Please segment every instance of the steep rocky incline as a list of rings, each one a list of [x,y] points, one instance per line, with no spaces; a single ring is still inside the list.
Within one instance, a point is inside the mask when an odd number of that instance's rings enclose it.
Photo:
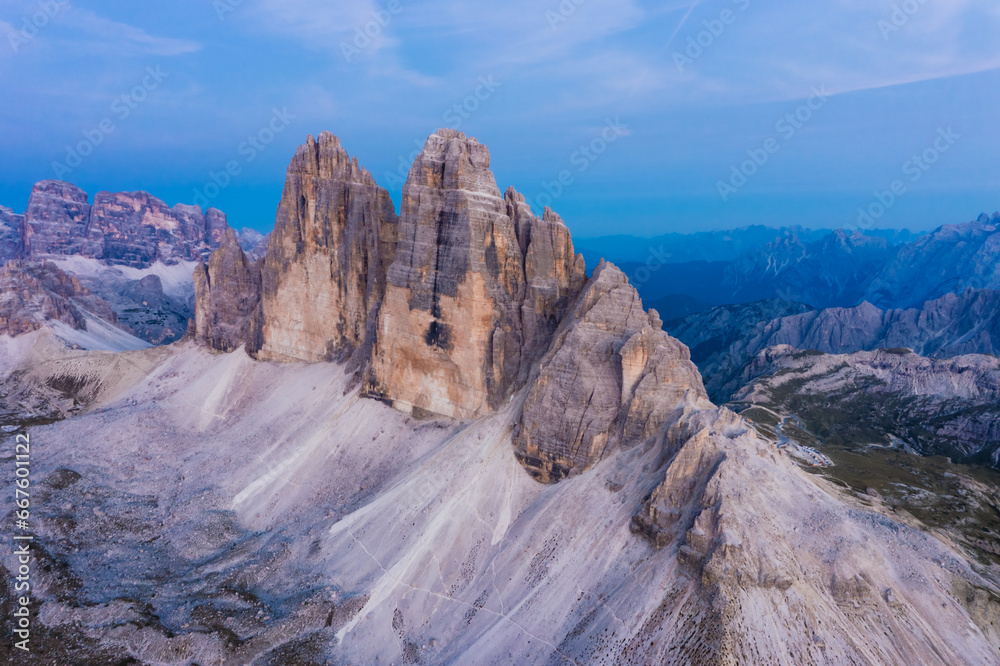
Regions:
[[[826,443],[851,445],[862,444],[901,444],[922,455],[943,455],[962,462],[1000,465],[1000,358],[982,355],[966,355],[943,360],[925,358],[904,349],[834,355],[802,352],[783,345],[760,352],[746,372],[751,381],[732,398],[740,406],[760,405],[780,414],[795,414],[809,431]]]
[[[116,319],[108,304],[82,286],[79,280],[63,272],[52,263],[32,264],[16,261],[10,261],[0,269],[0,334],[16,336],[40,329],[49,321],[58,321],[78,330],[87,330],[87,313],[114,324]]]
[[[377,307],[385,291],[386,272],[395,252],[397,218],[388,192],[378,186],[369,172],[348,155],[335,136],[326,131],[299,148],[291,162],[263,268],[263,326],[260,358],[313,361],[346,357],[370,342]]]
[[[58,663],[110,662],[106,655],[148,663],[266,663],[687,664],[997,664],[999,599],[996,575],[927,532],[843,496],[832,484],[806,474],[738,417],[692,394],[644,445],[616,448],[589,470],[550,486],[539,485],[515,462],[511,429],[524,394],[496,413],[473,422],[419,421],[362,396],[343,365],[258,363],[243,354],[210,354],[205,347],[184,344],[124,354],[63,353],[54,358],[29,355],[17,369],[21,387],[35,387],[53,408],[72,398],[83,407],[73,418],[30,429],[36,508],[33,577],[39,608],[34,646]],[[0,566],[0,589],[11,590],[15,576]],[[12,544],[0,543],[0,561],[10,562]],[[102,442],[101,456],[79,441]]]
[[[329,132],[299,148],[290,166],[275,228],[262,265],[260,331],[243,340],[231,336],[247,332],[246,313],[199,301],[198,313],[213,320],[200,328],[199,339],[223,351],[245,343],[249,352],[261,359],[313,361],[350,358],[355,369],[364,368],[365,391],[406,411],[464,417],[488,414],[501,406],[528,378],[533,362],[547,350],[552,335],[586,281],[582,256],[575,254],[567,226],[549,209],[539,218],[532,214],[522,195],[510,188],[502,197],[489,170],[489,150],[461,133],[444,129],[430,137],[412,169],[403,193],[402,214],[397,218],[388,195]],[[241,279],[228,286],[223,301],[253,302],[254,293],[236,294],[241,289],[253,289],[253,280]],[[208,298],[219,283],[203,268],[201,298]],[[214,341],[209,329],[230,331]],[[235,257],[232,247],[219,250]]]
[[[943,358],[965,354],[1000,354],[1000,291],[971,289],[959,294],[950,294],[926,303],[919,309],[881,310],[866,302],[857,307],[816,310],[783,301],[772,301],[715,308],[666,324],[669,331],[692,349],[692,355],[705,377],[710,396],[723,401],[740,388],[744,370],[759,352],[766,348],[781,345],[832,353],[847,353],[885,348],[907,347],[922,355]]]
[[[83,590],[108,589],[101,604],[72,615],[72,600],[47,605],[45,621],[143,659],[287,663],[310,662],[708,664],[773,663],[998,663],[998,575],[930,534],[856,502],[822,479],[810,477],[743,418],[711,404],[685,345],[666,334],[620,270],[602,262],[588,281],[564,224],[550,210],[537,219],[513,189],[502,197],[489,170],[488,150],[459,132],[444,129],[431,136],[408,177],[398,221],[380,206],[381,192],[331,134],[312,140],[296,154],[257,290],[255,265],[231,235],[198,274],[197,337],[204,345],[182,344],[149,377],[112,399],[95,398],[92,414],[50,427],[48,439],[69,442],[77,428],[96,434],[113,427],[128,434],[111,473],[70,457],[57,462],[87,481],[46,506],[105,504],[115,516],[137,505],[123,544],[149,544],[158,523],[173,535],[129,558],[91,547],[89,530],[72,537],[86,547],[69,546],[58,514],[46,515],[44,541]],[[260,357],[281,360],[344,359],[347,363],[260,363],[244,354],[209,354],[254,342],[257,293],[261,294]],[[930,396],[948,379],[920,366],[890,367],[892,358],[873,373],[898,373]],[[994,375],[956,363],[949,370],[970,392]],[[35,463],[55,494],[66,489],[55,457]],[[143,564],[156,561],[189,573],[156,585]],[[100,618],[116,607],[137,620],[110,634]],[[770,303],[746,320],[776,312],[811,314],[804,306]],[[150,459],[143,433],[174,445]],[[183,525],[165,515],[166,505],[189,507]],[[87,359],[69,359],[44,372],[66,374]],[[193,596],[208,595],[211,605],[182,604]],[[309,297],[315,290],[321,302],[313,319]],[[956,418],[942,432],[971,425]],[[165,467],[180,479],[163,484]]]
[[[201,264],[195,269],[194,278],[196,294],[196,339],[212,348],[223,351],[232,351],[245,344],[254,349],[259,349],[262,326],[261,317],[261,268],[259,264],[250,260],[240,246],[236,235],[228,229],[218,250],[212,254],[208,265]]]
[[[688,349],[659,329],[661,325],[655,311],[646,312],[634,288],[615,266],[603,263],[598,266],[569,316],[564,322],[529,389],[515,436],[518,458],[535,478],[548,483],[585,471],[621,445],[634,445],[655,436],[684,399],[693,400],[706,397],[697,368],[691,363]]]

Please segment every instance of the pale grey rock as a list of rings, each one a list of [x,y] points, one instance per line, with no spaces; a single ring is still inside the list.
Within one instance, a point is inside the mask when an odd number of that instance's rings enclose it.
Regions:
[[[184,261],[204,260],[219,243],[228,226],[224,213],[211,208],[203,214],[199,207],[180,204],[170,208],[162,201],[144,192],[118,193],[99,192],[91,205],[85,192],[66,182],[49,180],[37,183],[33,189],[23,223],[23,257],[28,259],[59,255],[74,255],[99,259],[109,265],[147,268],[158,261],[169,265]]]
[[[97,256],[101,251],[99,239],[90,237],[89,230],[91,208],[87,194],[73,185],[60,181],[47,180],[39,182],[33,187],[24,221],[23,258],[33,258],[41,255],[78,254],[85,256]]]
[[[262,234],[256,230],[244,227],[238,233],[238,238],[240,246],[251,260],[256,261],[263,258],[266,253],[271,233]]]
[[[49,321],[58,321],[78,330],[87,330],[86,312],[113,324],[117,324],[117,320],[109,305],[84,287],[78,279],[62,271],[52,263],[28,263],[13,259],[0,269],[0,334],[14,337],[40,329]]]
[[[561,326],[530,387],[515,433],[516,455],[532,476],[543,482],[554,482],[587,470],[617,448],[656,437],[673,412],[685,400],[705,398],[704,388],[686,347],[662,331],[655,311],[645,312],[638,295],[625,276],[611,264],[601,263],[577,300],[576,305]]]

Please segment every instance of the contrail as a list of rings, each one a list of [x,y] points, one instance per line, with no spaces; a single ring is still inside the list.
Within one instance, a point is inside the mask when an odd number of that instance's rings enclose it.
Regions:
[[[669,48],[673,40],[686,22],[690,15],[702,0],[696,0],[689,8],[668,40],[663,49]]]

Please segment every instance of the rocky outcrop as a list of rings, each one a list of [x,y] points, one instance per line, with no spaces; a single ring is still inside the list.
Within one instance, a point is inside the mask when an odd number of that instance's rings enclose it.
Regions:
[[[874,444],[889,445],[897,444],[923,455],[944,455],[959,461],[999,465],[1000,458],[1000,358],[982,355],[964,355],[945,360],[924,358],[904,348],[834,355],[803,352],[784,345],[762,350],[746,370],[749,383],[732,398],[740,407],[761,406],[780,414],[794,414],[811,433],[827,444],[850,446]]]
[[[402,409],[465,418],[489,413],[502,405],[538,355],[582,283],[584,272],[583,258],[574,254],[567,229],[550,210],[540,221],[533,216],[521,196],[511,190],[503,198],[489,169],[489,149],[456,130],[441,130],[429,138],[411,170],[403,194],[395,261],[388,271],[385,299],[381,307],[366,391]]]
[[[208,265],[202,263],[195,269],[194,278],[196,297],[195,319],[196,325],[195,338],[200,342],[218,350],[230,352],[245,344],[252,351],[260,348],[261,324],[261,269],[259,264],[250,260],[240,246],[234,232],[227,230],[220,246],[212,255]]]
[[[23,239],[22,256],[27,259],[58,255],[76,255],[99,259],[110,265],[146,268],[159,261],[168,264],[206,259],[220,241],[224,230],[229,227],[222,211],[211,209],[202,214],[201,208],[180,204],[170,208],[162,201],[144,192],[118,193],[98,192],[91,207],[86,193],[71,184],[60,181],[41,181],[33,189],[23,223]]]
[[[0,206],[0,265],[11,259],[18,259],[21,255],[21,230],[25,216],[16,214],[9,208]]]
[[[52,263],[30,264],[15,259],[0,269],[0,335],[9,335],[13,337],[39,329],[49,321],[60,321],[77,330],[87,330],[86,311],[96,317],[115,324],[116,319],[108,304],[83,287],[78,279],[63,272]]]
[[[375,183],[372,175],[347,154],[335,136],[326,131],[299,148],[288,169],[285,186],[263,268],[263,323],[261,359],[316,361],[347,357],[369,344],[378,308],[385,290],[386,274],[395,254],[397,218],[389,194]]]
[[[669,324],[670,332],[692,349],[692,355],[705,377],[706,384],[713,399],[724,401],[740,387],[745,368],[764,348],[782,345],[831,353],[847,353],[885,348],[907,347],[922,355],[943,358],[966,354],[1000,354],[1000,291],[971,289],[959,294],[949,294],[924,304],[920,309],[882,310],[866,302],[856,307],[812,310],[806,306],[777,300],[715,308]]]
[[[700,378],[686,347],[663,332],[656,311],[646,312],[635,290],[615,266],[603,263],[598,266],[543,360],[530,388],[514,435],[518,460],[540,481],[554,482],[587,469],[617,448],[658,436],[681,402],[706,397]]]

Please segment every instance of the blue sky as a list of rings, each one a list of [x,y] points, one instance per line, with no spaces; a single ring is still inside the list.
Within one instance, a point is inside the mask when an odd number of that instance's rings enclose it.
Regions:
[[[538,206],[550,202],[579,237],[623,233],[646,235],[758,224],[839,227],[868,224],[858,209],[875,212],[875,226],[920,229],[967,220],[1000,208],[1000,47],[1000,8],[994,0],[832,0],[822,3],[751,0],[569,0],[462,3],[445,0],[200,0],[158,4],[45,0],[0,0],[0,203],[23,211],[33,181],[61,176],[90,192],[145,189],[171,203],[207,202],[227,212],[233,225],[270,229],[290,156],[307,135],[332,130],[398,201],[402,173],[429,132],[455,124],[490,147],[499,186],[513,185]]]

